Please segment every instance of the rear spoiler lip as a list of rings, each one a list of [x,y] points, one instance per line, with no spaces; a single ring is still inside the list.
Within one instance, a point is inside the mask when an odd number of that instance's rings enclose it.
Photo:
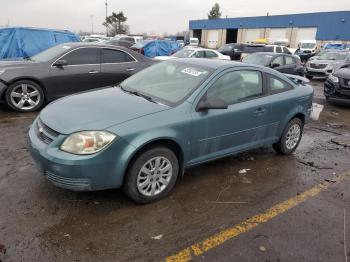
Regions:
[[[283,74],[290,79],[295,81],[300,84],[306,84],[310,83],[310,80],[306,78],[301,76],[288,74]]]

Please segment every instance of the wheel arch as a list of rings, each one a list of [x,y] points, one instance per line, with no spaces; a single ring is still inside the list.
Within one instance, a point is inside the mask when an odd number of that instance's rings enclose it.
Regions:
[[[13,79],[7,83],[7,88],[3,91],[1,99],[4,99],[6,94],[7,89],[13,84],[20,81],[31,81],[37,84],[41,87],[44,94],[44,101],[47,102],[47,91],[45,86],[43,82],[36,78],[32,77],[28,77],[24,76],[25,77],[20,77]]]
[[[129,158],[125,168],[123,181],[125,180],[126,176],[127,173],[131,165],[136,158],[143,152],[144,152],[149,149],[156,146],[163,146],[171,150],[176,156],[178,160],[179,164],[179,175],[183,175],[184,165],[184,153],[179,143],[174,140],[175,139],[167,138],[156,138],[158,139],[151,140],[143,144],[137,148],[133,154]]]
[[[306,119],[306,117],[304,113],[298,112],[300,113],[296,113],[293,117],[290,118],[288,122],[289,122],[293,119],[295,118],[299,118],[302,122],[304,126]]]

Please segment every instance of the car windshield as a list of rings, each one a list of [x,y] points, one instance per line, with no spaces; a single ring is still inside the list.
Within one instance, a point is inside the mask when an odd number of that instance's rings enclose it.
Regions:
[[[41,62],[47,62],[53,59],[59,55],[65,52],[72,47],[68,45],[57,45],[42,52],[38,54],[31,57],[30,58],[31,60]]]
[[[138,73],[122,82],[120,85],[125,91],[136,92],[150,97],[154,100],[170,106],[173,106],[180,102],[197,88],[203,81],[209,77],[213,70],[209,68],[180,62],[170,61],[156,64]]]
[[[347,58],[347,53],[343,52],[345,53],[330,52],[326,52],[328,53],[325,53],[319,56],[319,59],[324,60],[345,60],[346,56]]]
[[[338,50],[342,49],[345,49],[345,46],[342,44],[326,44],[324,48],[327,49],[340,49]]]
[[[315,43],[301,43],[301,48],[306,49],[313,49],[315,47]]]
[[[254,53],[244,58],[243,61],[244,63],[255,64],[265,66],[269,64],[273,56],[271,55],[258,53]]]
[[[190,57],[190,56],[193,52],[193,50],[186,49],[182,49],[184,50],[181,50],[177,52],[174,54],[173,55],[174,57],[181,58],[186,58]]]

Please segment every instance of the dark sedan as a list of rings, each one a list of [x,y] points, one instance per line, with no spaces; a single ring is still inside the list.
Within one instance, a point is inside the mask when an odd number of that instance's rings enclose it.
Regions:
[[[292,55],[277,53],[257,52],[259,53],[254,53],[246,57],[242,60],[244,63],[255,64],[264,66],[272,68],[282,73],[304,76],[304,69],[299,57]]]
[[[131,75],[153,64],[154,62],[140,54],[126,48],[94,43],[68,43],[56,46],[25,60],[9,61],[0,61],[0,98],[5,101],[8,106],[17,111],[24,112],[34,111],[38,109],[48,102],[70,94],[119,83]]]
[[[327,100],[327,101],[341,104],[345,104],[350,105],[350,65],[349,67],[345,67],[338,70],[329,76],[325,82],[324,87],[324,94]]]

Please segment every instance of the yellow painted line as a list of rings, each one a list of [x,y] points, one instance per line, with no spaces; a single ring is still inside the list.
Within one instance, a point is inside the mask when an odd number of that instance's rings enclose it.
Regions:
[[[182,262],[189,261],[193,258],[202,254],[222,244],[227,241],[240,235],[256,227],[260,224],[265,223],[277,216],[291,209],[300,204],[308,199],[313,197],[317,195],[321,192],[326,190],[332,183],[327,182],[323,182],[300,194],[276,205],[272,207],[263,213],[254,216],[246,220],[220,232],[202,241],[184,249],[174,255],[170,256],[166,258],[166,262]],[[330,180],[338,182],[350,176],[350,171],[338,176],[337,176]]]

